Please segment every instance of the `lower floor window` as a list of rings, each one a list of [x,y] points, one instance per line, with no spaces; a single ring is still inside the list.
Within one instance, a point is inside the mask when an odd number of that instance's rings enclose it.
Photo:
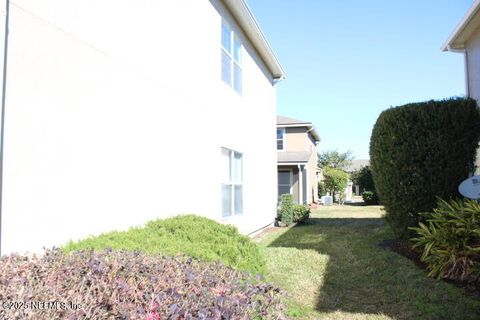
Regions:
[[[222,148],[222,172],[223,176],[221,188],[222,198],[222,217],[226,217],[243,213],[243,156],[241,153],[228,149]]]
[[[282,194],[290,194],[291,192],[291,172],[289,171],[278,171],[278,196],[280,200]]]

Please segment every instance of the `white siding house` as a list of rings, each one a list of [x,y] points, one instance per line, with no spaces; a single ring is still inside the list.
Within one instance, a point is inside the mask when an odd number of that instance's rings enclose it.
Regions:
[[[464,57],[465,65],[466,93],[467,96],[477,100],[480,107],[480,0],[475,0],[473,4],[450,36],[447,40],[443,47],[443,51],[447,51],[463,53]],[[477,149],[476,170],[476,174],[480,174],[480,148]]]
[[[277,201],[275,83],[283,78],[283,71],[244,0],[184,0],[166,1],[142,0],[11,0],[8,12],[8,36],[2,158],[3,166],[0,245],[2,254],[18,251],[38,252],[43,247],[59,246],[67,241],[112,230],[123,230],[150,220],[185,213],[194,213],[237,226],[245,235],[274,222]]]
[[[443,46],[443,50],[463,53],[465,58],[466,92],[467,96],[471,97],[480,102],[480,0],[475,0],[472,6],[469,10]]]

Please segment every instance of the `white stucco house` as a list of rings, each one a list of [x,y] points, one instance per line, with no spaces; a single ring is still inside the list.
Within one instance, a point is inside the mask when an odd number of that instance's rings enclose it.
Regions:
[[[1,0],[4,6],[2,40],[4,86],[2,110],[3,117],[1,161],[2,169],[0,248],[3,255],[12,252],[36,252],[45,247],[63,245],[66,241],[113,230],[123,230],[150,220],[185,213],[194,213],[237,226],[241,232],[248,234],[272,223],[276,215],[277,193],[275,84],[285,76],[282,68],[244,0],[178,0],[172,1],[122,0]]]
[[[466,88],[466,94],[480,102],[480,0],[476,0],[442,47],[443,51],[459,52],[464,54],[465,64]]]
[[[443,51],[463,53],[464,57],[466,92],[466,96],[476,99],[478,104],[480,105],[480,0],[475,0],[473,4],[465,15],[442,47]],[[480,174],[480,148],[477,149],[476,166],[476,174]]]

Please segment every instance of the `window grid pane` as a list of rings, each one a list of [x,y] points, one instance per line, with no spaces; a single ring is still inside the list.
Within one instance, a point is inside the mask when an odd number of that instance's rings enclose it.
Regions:
[[[233,65],[233,78],[234,76],[233,82],[234,90],[240,94],[242,93],[242,71],[240,67],[235,63]]]
[[[277,140],[277,149],[279,150],[283,150],[283,140]]]
[[[224,24],[226,23],[222,23],[222,46],[226,51],[230,53],[231,51],[231,31],[229,27]]]
[[[231,86],[232,79],[231,74],[231,60],[230,56],[226,54],[224,50],[222,50],[222,61],[221,72],[222,80],[226,83]]]
[[[238,40],[237,36],[234,36],[233,49],[233,54],[232,54],[235,61],[239,64],[241,63],[241,45],[239,40]]]
[[[277,139],[283,139],[284,131],[283,129],[277,129]]]
[[[223,81],[235,90],[240,96],[243,92],[243,80],[241,64],[242,56],[242,48],[241,41],[226,22],[222,21],[221,34],[222,57],[221,66],[221,77]]]
[[[226,217],[231,216],[232,200],[232,185],[227,184],[223,184],[222,187],[222,217]]]
[[[243,213],[243,186],[239,185],[236,185],[234,188],[234,214],[239,214]]]
[[[242,156],[240,153],[236,153],[235,151],[233,159],[232,171],[232,175],[231,175],[233,184],[234,183],[241,183],[242,181]]]

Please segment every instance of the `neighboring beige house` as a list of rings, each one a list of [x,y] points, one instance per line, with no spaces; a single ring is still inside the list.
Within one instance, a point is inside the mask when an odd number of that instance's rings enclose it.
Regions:
[[[476,0],[450,36],[443,47],[443,51],[458,52],[464,54],[465,73],[466,85],[466,94],[467,96],[477,100],[480,106],[480,0]],[[480,175],[480,148],[477,150],[476,173]]]
[[[7,52],[5,64],[1,63],[6,80],[4,93],[1,162],[3,166],[0,241],[1,253],[39,251],[44,247],[60,246],[68,241],[113,230],[124,230],[151,220],[184,213],[192,213],[237,226],[242,233],[249,234],[274,222],[277,203],[277,181],[275,136],[276,98],[275,84],[285,76],[282,68],[244,0],[19,0],[1,1],[2,9],[9,3],[1,23],[8,46],[2,46],[0,52]]]
[[[321,139],[312,123],[281,116],[277,116],[277,153],[278,175],[278,193],[279,197],[283,194],[292,194],[294,198],[294,202],[301,204],[308,204],[318,202],[318,176],[320,171],[318,167],[318,158],[316,145]]]
[[[464,54],[465,60],[466,86],[466,94],[480,102],[480,0],[476,0],[443,46],[443,51],[459,52]]]
[[[353,159],[350,164],[345,170],[346,172],[350,174],[354,172],[359,170],[364,167],[369,166],[370,161],[367,159]],[[354,195],[355,196],[360,196],[361,194],[360,186],[358,185],[353,184],[353,183],[349,178],[348,184],[346,190],[346,201],[351,201]]]

